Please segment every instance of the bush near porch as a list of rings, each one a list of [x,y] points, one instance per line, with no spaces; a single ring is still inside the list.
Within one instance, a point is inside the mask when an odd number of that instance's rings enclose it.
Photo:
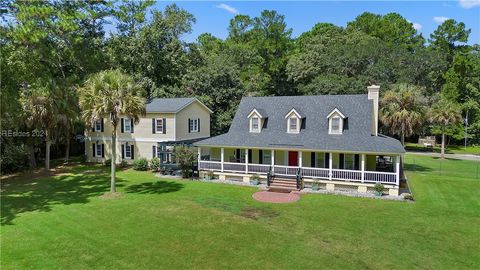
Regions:
[[[118,186],[123,195],[112,199],[98,197],[109,189],[109,169],[102,166],[78,165],[58,170],[54,176],[25,174],[11,179],[3,179],[1,198],[2,269],[47,269],[96,268],[117,269],[160,268],[179,269],[269,268],[296,269],[321,267],[338,268],[407,269],[412,268],[473,269],[480,264],[478,241],[480,218],[480,180],[474,178],[476,163],[472,161],[445,160],[442,169],[463,172],[440,175],[436,169],[439,160],[430,157],[414,156],[415,165],[408,162],[414,157],[406,155],[407,175],[416,200],[412,203],[316,194],[304,195],[298,203],[280,205],[255,202],[251,197],[256,188],[182,180],[160,180],[151,173],[128,170],[118,172]]]

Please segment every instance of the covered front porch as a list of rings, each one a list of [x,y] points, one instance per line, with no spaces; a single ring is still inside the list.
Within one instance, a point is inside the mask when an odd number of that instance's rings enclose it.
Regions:
[[[208,171],[245,174],[250,175],[256,174],[263,175],[271,175],[294,178],[298,177],[312,179],[354,182],[369,184],[381,183],[399,187],[400,180],[400,154],[342,152],[326,151],[309,151],[294,149],[259,149],[216,147],[198,147],[198,158],[199,170]]]

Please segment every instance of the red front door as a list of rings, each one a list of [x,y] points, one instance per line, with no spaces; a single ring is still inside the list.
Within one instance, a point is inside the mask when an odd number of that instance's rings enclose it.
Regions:
[[[298,152],[294,151],[289,151],[288,154],[288,166],[298,166]]]

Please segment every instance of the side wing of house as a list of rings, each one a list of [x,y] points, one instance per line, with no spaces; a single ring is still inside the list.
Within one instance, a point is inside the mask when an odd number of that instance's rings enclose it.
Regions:
[[[206,107],[198,101],[195,101],[190,104],[177,113],[176,118],[176,140],[179,141],[196,139],[201,138],[206,138],[210,137],[210,115],[211,111]]]

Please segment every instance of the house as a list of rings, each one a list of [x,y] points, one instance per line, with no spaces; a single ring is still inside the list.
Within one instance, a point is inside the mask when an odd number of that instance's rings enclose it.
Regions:
[[[373,85],[368,87],[368,94],[352,95],[246,97],[242,99],[228,133],[196,142],[199,154],[199,168],[202,174],[211,171],[221,179],[248,181],[252,175],[257,175],[271,187],[296,189],[311,186],[314,181],[322,188],[329,190],[356,190],[366,192],[371,191],[376,183],[382,183],[391,195],[398,195],[401,175],[401,159],[405,151],[401,143],[396,139],[378,134],[379,86]]]
[[[143,158],[150,159],[154,157],[159,157],[162,163],[174,163],[172,155],[173,149],[175,145],[191,145],[193,142],[210,137],[210,114],[213,112],[196,98],[156,98],[146,103],[146,114],[136,125],[130,118],[122,118],[120,125],[117,129],[117,161],[122,159],[131,164],[134,159]],[[111,125],[108,118],[103,118],[96,121],[91,129],[86,131],[85,149],[86,149],[87,160],[93,162],[102,162],[106,159],[111,159]]]

